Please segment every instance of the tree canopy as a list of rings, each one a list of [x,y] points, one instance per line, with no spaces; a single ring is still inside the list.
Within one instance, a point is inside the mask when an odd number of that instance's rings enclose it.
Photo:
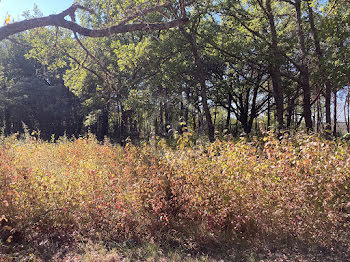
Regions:
[[[0,28],[0,41],[2,55],[0,61],[1,101],[1,124],[5,133],[22,132],[22,122],[32,129],[42,130],[48,138],[53,133],[76,135],[91,131],[101,140],[106,136],[120,143],[127,138],[146,139],[152,136],[171,137],[176,133],[190,132],[194,138],[205,134],[212,142],[218,134],[258,133],[271,129],[283,131],[304,128],[310,131],[339,134],[350,131],[349,114],[350,51],[349,46],[350,32],[349,21],[350,9],[347,1],[258,0],[230,1],[226,0],[214,1],[116,1],[81,0],[57,15],[43,16],[37,8],[34,12],[26,12],[24,21],[9,23]],[[50,110],[35,108],[44,114],[34,113],[30,116],[22,113],[35,103],[50,105]],[[58,120],[55,129],[46,129],[44,122],[49,121]],[[49,99],[44,102],[37,96],[28,93],[40,92]],[[53,101],[50,96],[50,92],[61,102]],[[13,110],[14,104],[24,105]]]

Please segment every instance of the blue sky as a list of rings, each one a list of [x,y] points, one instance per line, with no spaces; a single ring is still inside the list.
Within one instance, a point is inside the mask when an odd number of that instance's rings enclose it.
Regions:
[[[0,17],[1,21],[5,20],[7,13],[11,15],[11,20],[14,19],[17,21],[22,20],[21,15],[24,11],[28,10],[32,10],[35,2],[37,4],[41,12],[45,15],[53,14],[54,13],[58,13],[69,7],[75,0],[0,0]],[[0,26],[2,26],[3,22],[0,22]]]

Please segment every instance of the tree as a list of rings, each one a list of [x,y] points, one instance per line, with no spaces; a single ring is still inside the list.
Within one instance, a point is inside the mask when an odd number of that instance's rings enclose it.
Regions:
[[[64,134],[77,136],[81,131],[81,107],[79,99],[62,84],[60,79],[47,75],[42,75],[42,64],[32,59],[26,59],[25,54],[29,51],[30,46],[7,41],[1,43],[0,56],[1,79],[0,96],[0,125],[3,129],[4,134],[8,135],[15,132],[23,132],[23,123],[31,130],[40,130],[42,139],[50,139],[53,134],[59,136]],[[23,41],[24,37],[20,35],[16,40]]]
[[[22,51],[14,52],[12,63],[10,56],[3,56],[0,77],[1,85],[7,90],[11,87],[21,90],[37,90],[30,87],[32,80],[23,80],[26,72],[21,65],[33,63],[34,67],[29,76],[56,86],[63,85],[68,88],[78,97],[81,115],[85,128],[81,126],[81,133],[88,129],[102,140],[106,136],[120,143],[128,137],[137,139],[148,138],[154,134],[167,138],[176,130],[181,132],[183,127],[193,130],[201,136],[205,130],[210,141],[214,141],[214,130],[221,131],[230,127],[230,123],[236,123],[235,133],[254,132],[254,126],[258,131],[257,119],[265,121],[268,126],[275,126],[278,130],[296,128],[305,121],[305,127],[310,130],[317,115],[318,131],[322,122],[324,89],[331,86],[332,92],[340,90],[349,82],[347,8],[336,5],[328,15],[321,7],[333,6],[331,2],[316,4],[298,0],[288,1],[259,0],[231,1],[226,0],[185,2],[192,5],[185,12],[183,2],[138,1],[134,0],[117,1],[81,0],[76,3],[73,14],[62,18],[71,24],[78,22],[83,31],[73,31],[69,28],[50,26],[37,28],[7,38],[1,45],[27,46]],[[153,25],[168,23],[173,21],[182,21],[176,30],[153,30],[143,29],[116,34],[98,35],[101,27],[108,28],[142,24]],[[41,19],[39,11],[34,17],[27,13],[26,20]],[[7,117],[14,119],[13,115],[6,114],[2,106],[3,120]],[[9,92],[2,92],[0,96],[4,100]],[[29,60],[22,61],[24,54]],[[326,100],[326,109],[331,104]]]
[[[248,2],[236,1],[223,1],[223,15],[229,19],[233,19],[238,22],[241,26],[240,30],[245,32],[246,35],[250,35],[255,41],[264,43],[264,45],[269,47],[262,52],[270,54],[266,58],[272,83],[273,94],[276,106],[276,112],[278,125],[278,129],[280,130],[284,129],[284,87],[282,86],[281,71],[283,60],[283,53],[280,47],[279,38],[277,30],[275,9],[279,7],[277,2],[274,2],[270,0],[263,1],[259,0],[253,0]]]
[[[64,69],[65,84],[69,87],[84,100],[86,119],[85,124],[92,128],[101,139],[111,131],[110,124],[114,122],[113,133],[119,137],[117,141],[130,135],[131,129],[131,120],[134,127],[137,122],[132,119],[135,112],[130,111],[127,101],[132,90],[141,87],[145,87],[145,81],[148,77],[147,65],[139,63],[144,49],[150,44],[150,27],[145,30],[127,32],[122,37],[114,34],[98,38],[79,36],[77,32],[73,32],[73,36],[67,29],[48,28],[37,28],[26,35],[26,41],[33,47],[28,55],[46,66],[46,74],[53,70]],[[161,24],[165,20],[171,20],[171,15],[176,8],[169,2],[152,6],[141,4],[125,14],[124,9],[129,9],[135,1],[123,1],[119,6],[109,0],[110,6],[106,6],[98,1],[81,1],[84,6],[94,6],[94,16],[87,15],[81,12],[79,20],[82,25],[89,27],[99,27],[102,21],[111,28],[113,23],[120,25],[132,21],[132,25],[144,23],[152,27],[152,24]],[[179,1],[178,12],[175,20],[185,22],[187,19],[177,18],[185,13],[184,6],[184,1]],[[40,16],[26,20],[41,19]],[[114,119],[118,115],[120,120]],[[77,10],[82,8],[77,5]]]

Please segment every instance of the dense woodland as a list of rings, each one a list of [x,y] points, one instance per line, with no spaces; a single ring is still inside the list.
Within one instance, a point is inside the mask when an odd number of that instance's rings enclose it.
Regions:
[[[196,137],[206,135],[212,142],[217,134],[230,133],[235,136],[245,133],[258,133],[264,130],[306,129],[310,131],[337,134],[337,119],[342,111],[341,122],[345,122],[342,133],[350,131],[349,117],[350,95],[347,87],[350,81],[350,9],[348,1],[309,1],[295,0],[273,1],[268,0],[216,1],[185,1],[188,20],[185,24],[166,30],[141,30],[95,38],[80,35],[74,31],[55,26],[40,27],[12,35],[0,43],[0,125],[3,134],[23,133],[25,129],[38,131],[44,140],[64,135],[77,137],[91,131],[102,141],[105,136],[116,142],[123,142],[126,138],[137,139],[147,139],[154,136],[168,137],[187,128]],[[114,1],[83,0],[78,2],[87,9],[77,10],[77,20],[83,26],[94,29],[108,26],[123,21],[150,23],[170,21],[182,15],[176,2],[162,3],[150,1],[123,1],[122,5]],[[33,11],[24,12],[24,19],[43,16],[36,6]],[[140,10],[148,10],[142,15],[136,16]]]

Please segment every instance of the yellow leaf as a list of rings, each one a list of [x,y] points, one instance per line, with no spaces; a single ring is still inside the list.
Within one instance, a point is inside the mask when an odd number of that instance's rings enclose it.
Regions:
[[[10,22],[10,16],[9,14],[5,20],[5,24],[8,25]]]
[[[9,236],[11,237],[8,237],[7,241],[9,244],[12,240],[13,236]]]

